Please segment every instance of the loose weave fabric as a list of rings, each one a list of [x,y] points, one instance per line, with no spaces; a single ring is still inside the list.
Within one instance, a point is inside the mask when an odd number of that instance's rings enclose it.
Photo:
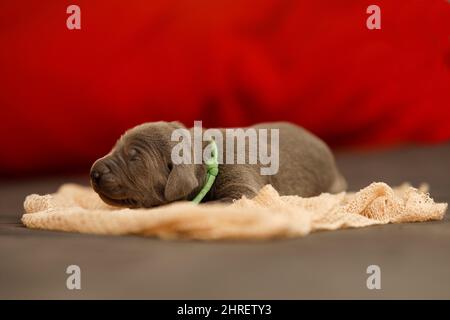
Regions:
[[[447,208],[447,203],[435,203],[426,191],[427,187],[414,188],[407,184],[392,188],[384,183],[376,182],[355,193],[322,194],[316,197],[304,198],[297,196],[280,196],[272,186],[267,185],[252,199],[243,198],[229,205],[207,204],[196,205],[190,202],[179,202],[164,206],[148,209],[128,209],[113,207],[105,204],[91,188],[73,184],[62,185],[56,193],[45,195],[30,194],[24,201],[25,214],[21,217],[23,223],[27,228],[109,235],[135,235],[157,237],[164,239],[230,240],[247,239],[265,239],[301,237],[315,231],[363,227],[391,223],[420,222],[443,219]]]

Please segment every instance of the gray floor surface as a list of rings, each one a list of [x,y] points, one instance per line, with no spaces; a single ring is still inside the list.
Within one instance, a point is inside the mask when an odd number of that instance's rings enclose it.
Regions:
[[[99,236],[59,232],[28,230],[20,224],[24,197],[29,193],[53,193],[60,184],[68,181],[87,183],[87,177],[60,177],[56,178],[11,181],[0,181],[0,299],[90,299],[94,298],[129,299],[278,299],[415,298],[450,298],[450,225],[448,214],[443,221],[423,223],[389,225],[316,233],[299,239],[256,242],[222,242],[166,241],[151,238]],[[450,202],[450,144],[431,147],[407,147],[394,150],[338,153],[337,157],[340,168],[349,181],[350,189],[356,190],[374,181],[382,181],[395,185],[407,181],[417,185],[422,182],[430,183],[432,197],[438,202]],[[66,267],[73,264],[81,267],[81,290],[67,290],[66,285]],[[381,290],[368,290],[366,284],[368,265],[378,265],[381,269]]]

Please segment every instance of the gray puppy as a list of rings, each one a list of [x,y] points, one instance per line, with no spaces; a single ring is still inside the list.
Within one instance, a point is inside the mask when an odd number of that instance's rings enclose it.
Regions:
[[[143,124],[129,130],[120,138],[110,153],[94,162],[90,174],[92,187],[107,204],[132,208],[143,207],[153,207],[180,200],[192,200],[204,186],[207,175],[206,164],[173,164],[171,156],[172,150],[178,142],[171,140],[172,131],[185,127],[180,122],[156,122]],[[273,175],[260,175],[261,164],[247,164],[219,164],[219,173],[212,187],[206,195],[202,202],[221,201],[219,202],[230,202],[243,196],[251,198],[266,184],[270,184],[282,195],[296,195],[307,197],[318,195],[323,192],[337,193],[346,189],[346,183],[336,167],[333,155],[325,143],[301,127],[288,123],[262,123],[251,128],[258,129],[279,129],[279,171]],[[223,143],[223,159],[225,159],[226,144]],[[207,146],[208,142],[204,142],[203,147]],[[219,130],[225,134],[224,129]]]

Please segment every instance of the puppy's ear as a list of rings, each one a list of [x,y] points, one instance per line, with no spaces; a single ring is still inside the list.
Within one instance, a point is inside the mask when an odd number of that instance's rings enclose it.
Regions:
[[[165,189],[165,196],[166,200],[171,201],[181,200],[190,194],[194,189],[198,187],[198,181],[195,175],[194,165],[189,165],[181,164],[179,165],[174,165],[169,175]]]

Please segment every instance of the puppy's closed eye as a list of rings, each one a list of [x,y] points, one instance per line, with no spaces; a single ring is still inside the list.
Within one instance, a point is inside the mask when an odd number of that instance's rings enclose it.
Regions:
[[[140,160],[140,156],[138,151],[135,149],[133,148],[128,151],[127,156],[128,161],[133,162],[139,161]]]

